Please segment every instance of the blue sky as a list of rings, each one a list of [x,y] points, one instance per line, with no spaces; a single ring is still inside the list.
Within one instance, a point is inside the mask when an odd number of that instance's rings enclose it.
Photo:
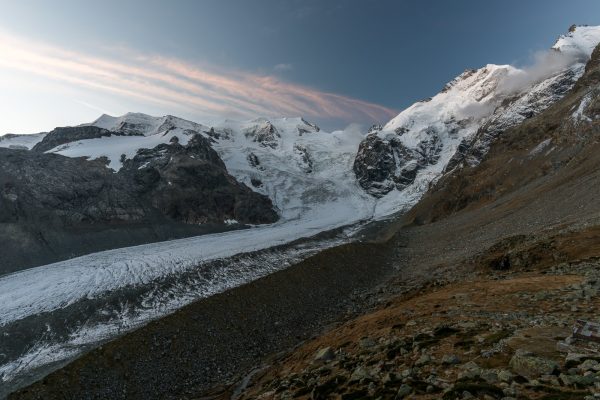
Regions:
[[[479,67],[488,63],[527,65],[536,51],[548,48],[572,24],[600,24],[600,2],[591,0],[488,1],[454,0],[387,1],[329,0],[189,0],[167,1],[148,0],[92,1],[74,0],[30,1],[0,0],[0,110],[0,132],[31,132],[92,120],[102,113],[120,114],[131,110],[161,115],[169,113],[201,121],[226,115],[241,119],[256,116],[302,115],[329,128],[341,128],[353,121],[364,125],[386,121],[397,112],[420,99],[434,95],[447,82],[467,68]]]

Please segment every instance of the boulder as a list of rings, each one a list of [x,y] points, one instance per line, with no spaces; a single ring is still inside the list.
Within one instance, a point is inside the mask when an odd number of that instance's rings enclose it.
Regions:
[[[314,358],[315,361],[330,361],[334,359],[335,358],[335,354],[331,348],[332,347],[326,347],[317,351]]]
[[[509,364],[513,372],[529,379],[537,378],[543,375],[548,375],[553,373],[559,369],[559,365],[555,361],[534,355],[533,353],[519,349],[512,357]]]

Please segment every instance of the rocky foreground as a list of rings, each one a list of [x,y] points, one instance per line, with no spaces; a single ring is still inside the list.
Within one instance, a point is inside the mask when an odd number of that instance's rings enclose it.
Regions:
[[[562,264],[549,270],[525,272],[495,272],[491,277],[483,274],[465,282],[452,283],[401,296],[387,303],[377,311],[349,322],[276,361],[268,368],[256,370],[248,379],[242,399],[499,399],[591,399],[600,397],[600,353],[594,343],[568,340],[575,318],[595,318],[600,301],[597,296],[600,285],[600,272],[597,261]],[[213,397],[209,395],[199,398],[230,398],[234,391],[225,392]]]

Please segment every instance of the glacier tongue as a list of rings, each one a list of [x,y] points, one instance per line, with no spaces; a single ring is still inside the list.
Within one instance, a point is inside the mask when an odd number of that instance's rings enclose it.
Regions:
[[[368,221],[376,216],[376,200],[359,189],[351,169],[357,146],[364,136],[358,132],[342,131],[327,133],[299,118],[286,118],[267,121],[262,119],[244,122],[222,121],[211,128],[173,117],[158,118],[139,114],[129,114],[118,118],[103,116],[94,123],[115,131],[122,128],[138,130],[135,136],[114,136],[82,140],[61,145],[49,151],[71,157],[82,156],[93,158],[109,156],[111,167],[121,168],[120,154],[135,154],[138,148],[167,142],[175,135],[184,143],[194,134],[199,133],[210,139],[232,175],[256,190],[270,196],[282,217],[276,224],[254,227],[250,229],[106,251],[19,272],[0,278],[0,326],[31,315],[63,308],[85,298],[95,298],[123,287],[141,285],[191,269],[206,261],[259,250],[287,243],[325,231]],[[386,207],[385,213],[396,211],[402,205],[397,203],[392,207]],[[274,134],[269,137],[262,135],[261,128]]]

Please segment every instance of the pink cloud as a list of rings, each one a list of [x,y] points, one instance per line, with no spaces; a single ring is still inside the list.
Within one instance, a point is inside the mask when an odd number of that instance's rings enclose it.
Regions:
[[[179,59],[121,51],[118,57],[101,57],[72,51],[6,34],[0,32],[0,67],[37,75],[69,85],[105,92],[147,103],[157,104],[170,110],[185,110],[189,112],[217,116],[251,117],[262,116],[303,116],[311,118],[324,118],[351,121],[368,119],[383,122],[396,115],[396,111],[383,106],[283,81],[276,77],[237,71],[216,72],[212,69],[201,67]]]

